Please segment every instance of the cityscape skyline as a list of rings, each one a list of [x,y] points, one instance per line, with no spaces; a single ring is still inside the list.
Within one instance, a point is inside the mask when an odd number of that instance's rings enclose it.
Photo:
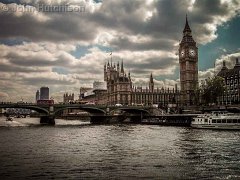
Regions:
[[[236,57],[240,57],[240,51],[237,30],[240,26],[239,10],[240,4],[236,1],[178,1],[174,0],[168,1],[120,1],[81,1],[85,6],[85,12],[72,13],[42,12],[13,11],[14,7],[34,7],[38,5],[33,1],[0,1],[1,12],[0,47],[1,52],[0,59],[0,101],[19,101],[22,97],[24,101],[34,102],[35,93],[39,86],[48,86],[51,90],[51,96],[57,101],[62,101],[63,94],[67,92],[79,94],[79,87],[90,87],[94,81],[103,81],[103,73],[102,68],[106,61],[112,59],[114,64],[123,59],[125,67],[131,71],[133,84],[148,86],[149,74],[153,73],[155,87],[174,87],[179,81],[178,46],[182,37],[183,23],[187,14],[192,33],[197,43],[199,56],[199,80],[204,79],[221,70],[223,59],[230,68],[234,66]],[[44,0],[40,2],[50,5],[59,5],[67,2],[71,4],[73,0],[53,2]]]

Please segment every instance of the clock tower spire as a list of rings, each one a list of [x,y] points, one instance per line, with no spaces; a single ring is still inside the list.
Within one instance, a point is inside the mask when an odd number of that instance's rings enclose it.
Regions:
[[[198,86],[198,49],[192,35],[191,29],[189,25],[187,15],[185,25],[183,32],[183,37],[179,45],[179,55],[180,73],[181,93],[181,103],[188,106],[194,104],[195,94],[196,87]]]

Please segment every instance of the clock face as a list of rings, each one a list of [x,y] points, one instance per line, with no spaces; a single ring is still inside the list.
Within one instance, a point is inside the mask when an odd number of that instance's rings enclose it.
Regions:
[[[189,49],[189,54],[191,57],[195,57],[196,55],[196,51],[193,49]]]
[[[181,50],[180,55],[182,57],[184,57],[185,53],[185,51],[183,50]]]

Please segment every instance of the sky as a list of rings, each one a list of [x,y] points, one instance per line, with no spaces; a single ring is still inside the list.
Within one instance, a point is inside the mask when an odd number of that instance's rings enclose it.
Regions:
[[[130,70],[134,86],[147,86],[151,72],[154,78],[155,87],[173,88],[179,81],[179,71],[178,54],[179,42],[182,38],[182,33],[185,23],[186,13],[192,32],[193,38],[197,42],[199,58],[198,68],[200,81],[210,76],[220,70],[223,60],[230,69],[234,66],[236,57],[240,57],[240,42],[239,38],[240,20],[240,0],[235,0],[126,0],[0,0],[0,101],[8,101],[15,102],[22,101],[35,102],[35,93],[42,86],[49,86],[50,96],[60,103],[64,93],[75,93],[75,97],[78,96],[80,87],[91,87],[94,81],[103,81],[103,65],[110,60],[112,51],[112,61],[115,63],[123,61],[126,73]]]

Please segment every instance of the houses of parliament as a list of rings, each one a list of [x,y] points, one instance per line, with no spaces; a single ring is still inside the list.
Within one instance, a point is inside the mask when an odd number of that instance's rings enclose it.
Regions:
[[[184,105],[192,105],[194,98],[194,90],[198,83],[198,49],[194,40],[192,36],[190,27],[188,21],[187,16],[186,18],[185,26],[183,30],[183,36],[181,41],[179,45],[179,54],[180,76],[180,81],[181,91],[175,84],[175,87],[171,89],[162,87],[163,88],[155,88],[154,82],[152,73],[149,76],[149,83],[148,87],[138,87],[134,86],[132,80],[130,72],[127,73],[124,67],[123,62],[115,64],[109,63],[109,62],[104,65],[104,80],[106,84],[106,89],[93,89],[92,96],[83,96],[84,92],[80,92],[80,95],[83,100],[86,99],[94,101],[95,104],[101,104],[114,105],[118,104],[125,105],[151,105],[156,104],[159,106],[164,106],[171,105],[175,106]]]

